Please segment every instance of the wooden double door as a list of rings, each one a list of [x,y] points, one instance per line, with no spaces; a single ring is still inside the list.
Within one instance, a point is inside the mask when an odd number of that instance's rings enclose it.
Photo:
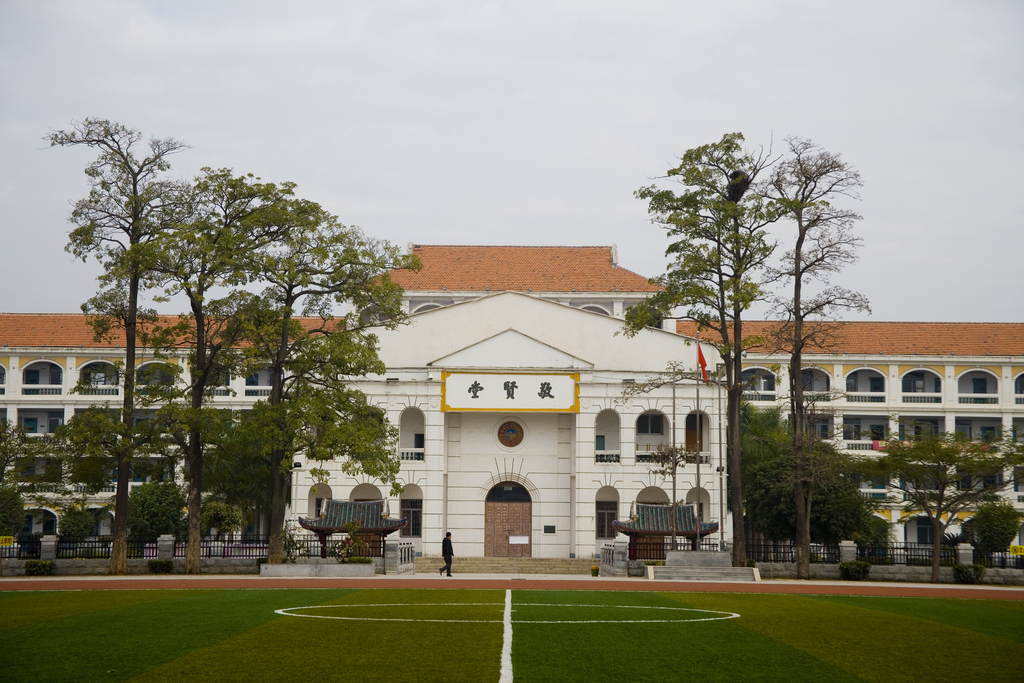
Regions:
[[[532,502],[497,502],[487,501],[485,505],[485,557],[532,557]],[[509,536],[525,536],[530,538],[530,543],[525,545],[509,545]]]

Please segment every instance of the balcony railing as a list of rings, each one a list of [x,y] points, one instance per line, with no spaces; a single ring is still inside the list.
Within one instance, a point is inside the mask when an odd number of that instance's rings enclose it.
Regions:
[[[0,395],[5,395],[5,387],[0,387]],[[1018,402],[1020,402],[1020,399],[1018,399]]]
[[[269,388],[245,388],[245,396],[258,397],[269,397],[271,389]]]
[[[875,450],[873,441],[851,440],[843,441],[843,446],[846,450],[869,451]]]
[[[998,404],[998,396],[959,396],[958,400],[959,404]]]
[[[1015,404],[1020,405],[1024,404],[1024,397],[1019,396],[1015,398]],[[0,389],[0,393],[2,393],[2,389]]]
[[[652,463],[657,462],[658,456],[657,452],[641,452],[637,451],[635,458],[637,463]],[[700,453],[700,463],[704,465],[710,464],[710,453]],[[687,454],[687,464],[692,463],[692,454]]]
[[[119,395],[119,387],[115,386],[89,386],[81,389],[78,393],[81,395]]]
[[[904,394],[902,397],[902,403],[942,403],[942,397],[941,393],[912,393],[910,394]]]
[[[45,387],[38,386],[34,387],[22,387],[22,395],[62,395],[62,387],[58,386],[52,387]]]
[[[424,448],[413,448],[411,449],[403,449],[399,451],[400,461],[424,461],[425,457]]]
[[[744,392],[744,398],[750,401],[773,402],[776,400],[776,393],[769,393],[746,391],[748,392]]]
[[[867,499],[874,500],[885,500],[887,495],[884,491],[877,491],[861,490],[860,492],[861,496]]]
[[[213,396],[230,396],[232,393],[231,389],[226,387],[215,388],[212,392]]]
[[[857,393],[846,393],[846,398],[847,402],[864,403],[885,403],[885,393],[871,393],[859,392]]]
[[[620,463],[620,453],[613,451],[595,451],[595,463]]]

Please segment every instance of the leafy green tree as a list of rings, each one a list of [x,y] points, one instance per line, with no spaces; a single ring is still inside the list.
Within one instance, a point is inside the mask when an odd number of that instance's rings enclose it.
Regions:
[[[167,296],[184,295],[191,309],[177,324],[161,330],[164,343],[172,348],[187,344],[189,348],[189,373],[183,391],[185,401],[171,402],[161,410],[168,426],[168,434],[175,440],[184,455],[189,474],[189,527],[184,571],[188,574],[200,574],[202,524],[200,520],[205,434],[225,417],[205,406],[213,391],[239,370],[240,357],[236,349],[246,331],[238,312],[252,295],[236,289],[253,281],[252,262],[244,256],[260,249],[280,234],[279,222],[289,215],[278,207],[292,194],[292,184],[280,186],[261,182],[252,175],[235,177],[228,168],[215,171],[204,167],[202,175],[183,193],[175,218],[157,250],[152,268]]]
[[[1004,470],[1024,462],[1024,445],[1011,439],[1000,438],[990,442],[973,442],[960,433],[934,433],[924,430],[911,441],[888,440],[884,452],[878,459],[865,458],[860,466],[866,475],[886,478],[891,488],[900,491],[905,502],[904,511],[910,516],[924,516],[933,526],[932,583],[938,583],[941,540],[946,528],[957,521],[959,515],[990,499],[1011,484],[1013,479],[1003,479]]]
[[[127,525],[133,536],[152,538],[160,535],[181,533],[185,527],[185,513],[186,497],[180,486],[170,481],[145,483],[133,488],[129,497]]]
[[[78,541],[86,539],[90,534],[96,520],[92,512],[83,505],[79,504],[68,504],[62,509],[58,519],[58,531],[63,540]]]
[[[217,528],[217,539],[223,534],[234,534],[240,530],[245,521],[241,511],[236,507],[216,501],[208,501],[203,506],[201,520],[203,529]]]
[[[796,505],[792,494],[794,462],[790,429],[777,409],[761,410],[745,405],[743,429],[744,460],[743,471],[745,509],[753,529],[772,541],[795,541],[797,528]],[[853,473],[857,465],[827,442],[819,442],[814,479],[818,493],[818,504],[811,514],[810,537],[813,542],[831,544],[873,534],[871,504],[861,496]]]
[[[110,573],[117,575],[127,573],[127,515],[131,465],[137,450],[135,427],[136,402],[135,377],[140,318],[139,295],[149,282],[154,248],[164,234],[169,214],[178,200],[180,186],[163,176],[170,166],[167,158],[187,147],[174,139],[150,139],[147,150],[141,149],[142,134],[138,131],[104,119],[87,118],[68,129],[52,132],[47,138],[51,146],[69,147],[84,146],[97,150],[99,155],[85,170],[91,188],[88,196],[75,203],[70,219],[75,228],[70,233],[67,251],[84,260],[93,256],[105,269],[100,279],[101,291],[83,306],[83,311],[92,316],[97,335],[103,336],[116,329],[123,333],[126,355],[121,375],[122,387],[121,427],[111,432],[111,453],[115,462],[116,482],[113,537],[110,562]]]
[[[750,154],[743,151],[741,133],[726,134],[719,142],[687,150],[676,167],[669,169],[665,177],[684,186],[679,193],[652,185],[636,191],[637,198],[647,200],[652,222],[665,228],[671,241],[666,253],[673,261],[664,275],[652,281],[663,289],[647,299],[646,304],[632,307],[626,314],[627,334],[639,334],[644,328],[675,315],[678,308],[684,318],[695,321],[699,328],[713,332],[709,342],[717,347],[725,363],[727,394],[727,430],[730,510],[733,520],[733,565],[745,566],[746,557],[742,502],[740,417],[742,386],[743,318],[750,306],[765,296],[765,266],[774,249],[766,234],[766,227],[778,218],[759,192],[747,192],[772,161],[764,153]]]
[[[270,284],[244,316],[249,326],[248,338],[253,359],[269,369],[271,381],[269,398],[255,405],[248,423],[269,453],[272,490],[268,560],[274,564],[282,561],[285,508],[290,472],[295,455],[301,452],[308,461],[341,460],[343,472],[363,473],[390,485],[395,493],[402,491],[396,478],[400,464],[396,452],[397,429],[387,423],[383,409],[367,403],[365,394],[350,385],[349,378],[384,373],[373,328],[398,326],[406,317],[401,305],[401,288],[390,279],[390,270],[417,266],[415,257],[402,255],[395,246],[365,237],[359,229],[344,226],[314,202],[294,201],[288,206],[287,229],[273,245],[255,255],[257,278]],[[336,320],[331,310],[342,303],[348,307],[344,321]],[[320,481],[326,480],[328,471],[314,467],[309,472]],[[295,316],[302,314],[309,317],[301,323]]]
[[[1020,531],[1020,525],[1024,516],[1019,513],[1009,501],[1003,500],[987,501],[979,504],[975,513],[970,519],[973,544],[977,549],[987,552],[1006,552]]]
[[[813,459],[819,448],[813,426],[814,396],[805,392],[802,365],[803,352],[810,345],[827,346],[829,334],[836,326],[817,322],[832,320],[838,311],[870,311],[866,298],[857,293],[829,283],[829,278],[843,267],[856,261],[856,250],[862,240],[852,234],[852,226],[861,216],[834,203],[839,197],[855,198],[857,188],[862,184],[858,173],[837,154],[831,153],[806,140],[788,138],[789,156],[777,164],[771,175],[768,193],[775,209],[791,221],[796,231],[793,247],[784,254],[774,275],[791,292],[775,298],[775,314],[784,322],[779,329],[779,346],[790,353],[789,365],[794,494],[797,526],[796,546],[797,578],[809,578],[812,505],[815,484]],[[815,282],[825,285],[814,292],[809,288]]]
[[[24,501],[18,488],[15,484],[8,482],[0,483],[0,535],[14,535],[23,527],[26,518]],[[0,562],[0,576],[2,576],[2,562]]]
[[[246,519],[255,521],[263,511],[270,510],[272,498],[271,460],[268,446],[261,438],[250,411],[234,414],[232,420],[219,423],[216,433],[207,430],[203,485],[209,499],[218,501],[238,508]]]

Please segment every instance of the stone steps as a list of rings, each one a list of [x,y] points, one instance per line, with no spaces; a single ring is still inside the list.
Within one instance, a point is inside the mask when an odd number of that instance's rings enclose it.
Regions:
[[[656,580],[681,580],[692,581],[757,582],[761,580],[758,569],[747,567],[708,567],[686,566],[653,566],[647,568],[648,578]]]
[[[455,556],[453,564],[453,573],[470,574],[579,574],[586,575],[590,574],[592,566],[598,564],[598,560],[582,558],[573,559],[563,558],[497,558],[461,557]],[[438,568],[445,564],[440,556],[422,556],[416,558],[416,572],[425,574],[438,573]]]

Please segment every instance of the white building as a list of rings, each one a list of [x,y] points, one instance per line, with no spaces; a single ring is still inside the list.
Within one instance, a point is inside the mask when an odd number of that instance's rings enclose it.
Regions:
[[[389,371],[359,385],[372,402],[386,408],[389,420],[400,427],[401,480],[406,491],[389,505],[413,522],[403,533],[424,554],[438,554],[444,533],[451,530],[461,556],[589,557],[612,539],[611,521],[625,516],[632,502],[670,502],[671,483],[650,473],[650,454],[660,444],[671,444],[674,423],[676,444],[697,443],[696,385],[691,381],[677,385],[674,420],[670,386],[625,400],[624,389],[666,370],[673,361],[695,370],[697,349],[692,340],[668,331],[648,330],[631,339],[623,336],[623,311],[655,291],[645,278],[616,266],[614,247],[412,247],[425,267],[417,273],[396,273],[396,280],[405,287],[411,323],[393,331],[380,331],[380,354]],[[704,415],[700,497],[705,521],[719,521],[721,436],[717,392],[704,386],[699,409]],[[300,473],[293,482],[294,515],[312,516],[321,498],[372,499],[388,492],[378,481],[346,477],[335,467],[328,487],[313,488],[311,479]],[[678,499],[697,503],[697,465],[681,469],[677,478]],[[528,536],[530,543],[522,548],[509,546],[508,536]],[[719,360],[713,349],[704,347],[705,358],[712,367]]]
[[[632,502],[669,502],[672,483],[651,473],[650,454],[661,444],[697,446],[699,425],[702,465],[681,468],[677,481],[678,500],[701,503],[703,521],[722,522],[722,539],[730,540],[731,521],[724,515],[724,400],[713,386],[697,386],[689,380],[669,386],[627,398],[624,389],[664,372],[671,362],[696,370],[695,327],[680,322],[673,331],[649,329],[630,339],[622,334],[624,311],[655,291],[646,279],[617,265],[615,247],[504,247],[412,246],[425,265],[421,271],[395,273],[411,316],[409,324],[380,333],[380,354],[388,372],[358,383],[371,402],[386,409],[389,420],[399,427],[402,495],[389,501],[392,514],[411,518],[402,535],[425,554],[438,554],[444,533],[451,530],[459,556],[589,557],[612,539],[611,521],[625,518]],[[836,390],[819,428],[848,451],[872,451],[878,437],[914,423],[982,438],[993,431],[1024,433],[1024,323],[848,323],[829,350],[815,349],[805,356],[805,384],[818,391]],[[124,353],[115,345],[97,344],[82,315],[0,314],[0,416],[21,423],[29,433],[46,433],[90,404],[120,402],[115,363]],[[293,471],[291,518],[315,516],[323,499],[366,500],[383,498],[389,488],[369,477],[349,477],[330,463],[331,480],[315,489],[305,467]],[[758,406],[786,405],[786,355],[751,349],[745,360],[749,399]],[[212,399],[218,407],[243,411],[268,394],[266,372],[249,378],[233,377]],[[888,492],[865,482],[863,495],[880,501],[877,514],[896,524],[894,540],[926,541],[928,530],[903,521],[901,508],[880,502]],[[27,531],[52,531],[56,509],[30,509]],[[1005,494],[1024,511],[1024,485]],[[701,345],[710,370],[720,361],[712,346]],[[68,393],[84,374],[92,388],[84,394]],[[767,323],[748,323],[747,335],[762,334]],[[529,545],[509,546],[509,536],[527,536]],[[146,354],[139,365],[155,362]]]
[[[1024,323],[846,322],[837,329],[828,348],[813,348],[803,356],[803,386],[817,393],[818,429],[823,436],[831,437],[839,448],[864,456],[878,450],[880,440],[891,434],[902,438],[911,430],[930,429],[936,432],[959,432],[977,441],[998,434],[1015,434],[1024,439]],[[767,346],[748,350],[744,363],[744,376],[751,384],[745,396],[756,406],[788,406],[788,354],[774,352]],[[881,482],[864,481],[861,494],[880,502],[876,514],[893,524],[894,541],[931,543],[932,527],[915,519],[905,524],[906,513],[900,504],[884,504],[883,499],[900,496]],[[1024,513],[1024,472],[1006,472],[1004,477],[1015,477],[1015,483],[1003,495]],[[769,339],[774,322],[747,322],[744,334]],[[677,324],[679,334],[694,333],[692,322]],[[1019,540],[1024,544],[1024,525]]]
[[[358,384],[372,402],[384,407],[390,420],[400,428],[401,481],[406,491],[389,506],[413,522],[404,532],[422,553],[438,554],[443,533],[451,530],[461,556],[589,557],[612,539],[611,521],[625,517],[631,502],[670,502],[671,482],[651,473],[650,454],[661,444],[675,443],[698,444],[697,388],[691,380],[625,399],[624,389],[666,370],[671,362],[696,370],[696,345],[674,332],[652,329],[629,339],[622,334],[622,312],[655,290],[645,278],[617,266],[614,247],[415,247],[425,266],[419,273],[396,272],[412,314],[409,323],[394,331],[380,330],[380,355],[388,371]],[[119,348],[94,342],[82,315],[0,315],[4,393],[0,397],[0,416],[20,422],[29,433],[48,433],[79,410],[102,401],[119,405],[116,368],[109,363],[122,356]],[[677,477],[678,500],[701,503],[704,521],[720,521],[724,471],[715,472],[724,454],[718,394],[705,385],[700,396],[702,464],[683,467]],[[351,478],[329,463],[330,482],[314,488],[305,468],[293,470],[291,518],[315,515],[322,499],[379,499],[389,488],[368,477]],[[218,407],[243,410],[267,394],[265,377],[232,378],[213,400]],[[55,509],[30,510],[32,531],[51,531]],[[85,372],[93,388],[85,394],[68,393]],[[709,366],[719,361],[712,347],[703,348]],[[509,546],[509,536],[528,537],[528,545]]]

